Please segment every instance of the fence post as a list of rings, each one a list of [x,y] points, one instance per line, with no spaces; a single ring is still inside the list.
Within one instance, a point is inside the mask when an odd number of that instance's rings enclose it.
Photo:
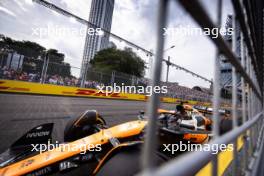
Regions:
[[[112,87],[114,85],[115,79],[115,71],[112,71],[111,78],[111,83],[110,83]]]
[[[242,96],[242,122],[243,124],[246,123],[247,119],[246,115],[246,88],[245,81],[243,77],[241,77]],[[243,156],[243,168],[242,172],[245,174],[247,169],[248,155],[248,151],[247,136],[247,132],[246,130],[243,136],[243,140],[244,144],[242,156]],[[246,50],[244,43],[244,37],[242,32],[240,33],[241,39],[241,52],[240,50],[241,56],[241,63],[243,68],[245,69],[246,61],[247,57],[246,59],[245,49]]]
[[[4,53],[2,51],[1,53],[1,69],[3,67],[4,57]]]
[[[144,144],[143,153],[143,170],[144,168],[147,174],[148,174],[152,171],[155,166],[155,163],[153,159],[153,155],[157,152],[155,152],[157,145],[156,127],[157,127],[156,121],[158,116],[157,111],[159,104],[159,94],[152,94],[149,101],[147,111],[148,109],[147,115],[151,118],[148,118],[148,125],[146,131],[146,139]],[[157,28],[157,45],[155,59],[155,64],[153,64],[151,86],[159,86],[160,82],[162,67],[161,67],[163,55],[164,41],[163,30],[166,26],[168,7],[168,0],[161,0],[163,1],[159,1],[158,19]]]
[[[238,125],[237,120],[237,83],[237,72],[235,67],[233,65],[232,67],[232,125],[233,123],[232,128],[237,128]],[[233,32],[234,30],[232,37],[232,50],[235,55],[236,55],[237,51],[237,26],[238,28],[237,24],[235,10],[232,18],[232,22]],[[233,155],[233,162],[232,175],[236,176],[238,173],[238,166],[237,168],[238,163],[237,154],[238,156],[237,149],[237,139],[235,139],[233,143],[234,144]]]
[[[102,81],[103,75],[102,71],[100,71],[100,84],[102,84]]]
[[[39,82],[43,84],[44,82],[45,84],[46,75],[45,77],[47,69],[46,68],[47,66],[48,52],[46,51],[44,56],[42,70],[41,77],[41,81]]]
[[[214,61],[214,82],[212,83],[213,91],[213,131],[214,139],[218,137],[219,137],[220,133],[219,125],[220,121],[219,111],[220,107],[220,93],[221,89],[220,80],[220,53],[219,49],[217,49]],[[221,26],[222,7],[222,0],[218,0],[217,5],[217,27],[220,28]],[[216,154],[212,159],[212,175],[218,175],[218,154]]]
[[[166,82],[168,83],[169,70],[170,64],[170,56],[168,56],[168,61],[166,62],[167,66],[167,69],[166,72],[167,70],[166,75]]]

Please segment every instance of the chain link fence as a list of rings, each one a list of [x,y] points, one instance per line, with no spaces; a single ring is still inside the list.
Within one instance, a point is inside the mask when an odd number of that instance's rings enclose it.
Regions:
[[[72,66],[65,62],[58,63],[53,61],[50,57],[44,54],[36,58],[32,57],[25,56],[17,53],[16,51],[4,49],[2,47],[0,54],[0,78],[3,79],[15,80],[33,82],[44,84],[51,84],[65,86],[81,87],[80,68]],[[128,74],[115,71],[106,71],[90,67],[87,71],[87,75],[84,84],[83,88],[93,88],[98,89],[98,86],[114,86],[114,84],[117,86],[142,86],[145,88],[150,84],[150,80],[146,78],[140,78],[133,75]],[[181,86],[176,83],[172,83],[162,82],[162,86],[167,86],[168,92],[164,95],[167,97],[177,98],[185,100],[192,100],[206,102],[211,102],[211,96],[210,92],[204,92]]]

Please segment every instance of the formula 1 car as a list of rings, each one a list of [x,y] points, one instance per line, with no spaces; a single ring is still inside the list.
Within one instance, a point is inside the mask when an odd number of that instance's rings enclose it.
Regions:
[[[170,111],[162,109],[160,109],[157,111],[161,114],[170,114],[181,119],[180,126],[183,127],[195,130],[205,130],[210,131],[212,128],[212,121],[211,119],[207,117],[197,109],[189,105],[183,105],[185,113],[185,114],[178,113],[175,111],[174,110]]]
[[[220,109],[218,110],[220,117],[220,123],[219,128],[220,126],[220,134],[223,134],[231,130],[232,130],[232,119],[230,110],[226,109]],[[211,115],[213,114],[213,110],[212,108],[198,105],[191,107],[196,110],[202,114],[205,115]],[[241,125],[242,123],[242,116],[238,117],[238,124]],[[212,122],[211,120],[209,127],[211,130],[210,126],[211,127]]]
[[[49,175],[134,175],[140,171],[140,155],[142,146],[144,142],[144,130],[147,125],[147,118],[143,112],[139,115],[139,120],[135,120],[108,128],[104,119],[94,110],[88,110],[79,117],[71,119],[66,125],[64,133],[64,143],[60,144],[51,144],[51,139],[53,127],[52,123],[43,124],[36,127],[29,131],[19,139],[11,145],[7,151],[0,155],[0,176],[21,175],[30,175],[34,176]],[[185,121],[179,117],[177,113],[159,109],[159,113],[158,124],[159,130],[157,134],[159,139],[159,145],[155,154],[153,154],[153,160],[159,165],[176,156],[163,152],[162,145],[168,143],[172,144],[180,142],[197,143],[204,143],[208,141],[210,132],[206,130],[207,122],[201,125],[197,113],[195,116],[195,109],[191,110],[193,118],[189,120],[198,123],[192,128],[190,124],[186,126]]]
[[[204,114],[213,114],[213,108],[199,105],[195,105],[194,107],[193,105],[193,108]],[[218,111],[220,115],[228,116],[230,113],[230,111],[225,109],[219,109]]]

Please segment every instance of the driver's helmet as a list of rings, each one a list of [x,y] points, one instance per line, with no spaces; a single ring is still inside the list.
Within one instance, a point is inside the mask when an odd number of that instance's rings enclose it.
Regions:
[[[176,105],[176,112],[180,113],[184,113],[185,109],[184,111],[184,108],[182,101],[181,103]]]

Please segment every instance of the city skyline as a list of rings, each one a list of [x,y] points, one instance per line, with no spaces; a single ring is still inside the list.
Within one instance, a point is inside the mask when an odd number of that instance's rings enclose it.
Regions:
[[[76,67],[81,67],[85,35],[76,35],[74,32],[67,36],[53,35],[53,34],[42,37],[32,35],[32,28],[47,28],[48,25],[54,28],[58,26],[58,28],[77,29],[81,28],[86,29],[84,25],[40,6],[27,0],[17,1],[19,0],[3,0],[0,4],[0,11],[1,15],[0,26],[1,24],[0,32],[15,39],[22,40],[29,40],[39,43],[47,48],[55,48],[66,54],[65,61]],[[142,1],[126,1],[116,0],[115,8],[113,14],[113,20],[111,32],[116,34],[148,50],[155,50],[156,30],[156,23],[157,1],[144,0]],[[214,52],[215,48],[206,36],[179,36],[178,38],[166,38],[165,49],[175,44],[175,48],[163,54],[165,58],[171,55],[171,61],[210,79],[212,78],[213,72],[212,66],[215,55]],[[59,0],[52,3],[75,14],[87,20],[88,18],[91,0]],[[168,27],[176,27],[180,25],[194,27],[199,27],[196,23],[192,21],[185,11],[184,11],[176,4],[171,1],[170,11],[178,11],[177,15],[174,13],[169,15]],[[190,87],[197,85],[203,85],[210,86],[204,82],[183,72],[175,69],[170,69],[169,80],[173,82],[178,82],[182,85]],[[210,3],[205,7],[215,21],[215,17],[214,13],[216,7],[215,3]],[[230,2],[224,0],[223,16],[227,16],[231,12],[230,7]],[[150,58],[145,53],[132,49],[148,63]],[[109,38],[121,49],[128,45],[123,42]],[[79,76],[80,69],[72,68],[72,72]],[[164,80],[166,71],[164,63],[162,79]],[[146,76],[149,76],[148,70]],[[201,1],[206,3],[207,0]],[[31,16],[33,11],[34,17]],[[208,52],[210,50],[213,52]]]

